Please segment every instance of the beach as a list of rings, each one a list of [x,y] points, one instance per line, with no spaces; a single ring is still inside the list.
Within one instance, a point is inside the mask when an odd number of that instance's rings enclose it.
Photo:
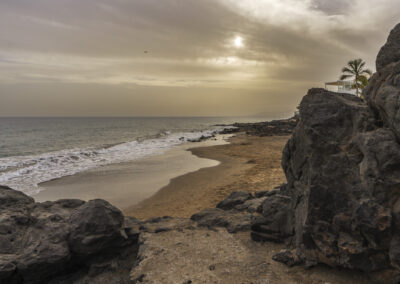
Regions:
[[[229,144],[205,147],[190,148],[191,152],[198,157],[216,160],[220,162],[218,166],[204,168],[172,179],[168,185],[160,189],[156,194],[137,205],[124,210],[125,214],[141,219],[146,219],[159,216],[188,217],[202,209],[215,207],[217,203],[233,192],[243,190],[251,192],[271,189],[286,181],[281,166],[281,158],[282,150],[289,136],[271,136],[263,137],[251,136],[241,133],[229,139]]]
[[[199,142],[185,143],[167,150],[161,154],[151,155],[144,158],[122,163],[117,163],[99,167],[39,184],[40,192],[33,196],[35,200],[41,202],[50,200],[52,201],[60,199],[81,199],[86,201],[100,198],[106,200],[115,206],[121,209],[133,206],[150,197],[160,189],[168,184],[171,178],[201,169],[207,167],[212,167],[218,165],[218,161],[210,159],[200,158],[186,150],[194,145],[203,147],[226,144],[230,135],[220,135],[216,138]]]
[[[281,152],[289,136],[273,136],[261,137],[240,133],[234,136],[230,135],[218,135],[216,139],[210,139],[200,142],[184,144],[169,150],[162,154],[131,162],[108,165],[73,175],[64,177],[40,184],[41,191],[33,197],[38,202],[69,198],[88,200],[100,198],[108,201],[122,210],[125,214],[143,220],[157,216],[188,217],[202,209],[215,207],[217,203],[233,192],[242,190],[252,192],[271,189],[286,181],[281,166]]]

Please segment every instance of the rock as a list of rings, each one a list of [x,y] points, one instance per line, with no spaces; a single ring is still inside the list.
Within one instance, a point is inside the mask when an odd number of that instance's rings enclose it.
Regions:
[[[295,252],[294,252],[290,250],[283,250],[276,254],[271,258],[275,261],[283,263],[290,267],[304,263],[303,262],[303,260],[298,257]]]
[[[252,232],[253,239],[262,240],[284,241],[290,244],[291,251],[278,254],[275,258],[292,265],[293,255],[309,264],[321,263],[369,272],[393,267],[400,270],[400,117],[400,108],[398,102],[400,98],[400,24],[391,33],[387,43],[381,50],[377,59],[377,73],[372,77],[368,86],[364,91],[366,102],[352,95],[332,93],[322,89],[311,89],[300,104],[300,118],[295,130],[283,152],[282,163],[287,179],[287,186],[265,200],[262,207],[262,216],[253,219]]]
[[[228,197],[219,203],[218,202],[217,208],[219,208],[225,210],[229,210],[233,208],[233,207],[237,205],[242,204],[246,201],[252,198],[252,197],[251,193],[244,191],[238,191],[240,192],[235,192],[231,193]]]
[[[255,192],[254,194],[256,198],[260,198],[262,197],[269,196],[270,192],[269,190],[263,190],[261,191]]]
[[[388,65],[394,63],[398,61],[400,61],[400,24],[399,24],[391,31],[386,44],[381,48],[378,54],[376,62],[376,68],[378,72],[379,72]]]
[[[225,128],[217,133],[221,134],[232,134],[240,132],[241,129],[237,127],[228,127],[230,128]],[[224,126],[226,125],[221,125]],[[218,126],[217,124],[216,126]]]
[[[255,193],[255,197],[258,198],[271,196],[273,195],[284,191],[286,187],[286,184],[282,184],[282,185],[271,190],[264,190],[256,192]]]
[[[262,217],[254,218],[251,227],[252,231],[251,235],[253,240],[258,241],[266,241],[283,242],[287,238],[293,235],[293,228],[290,216],[290,211],[291,199],[290,197],[278,194],[266,197],[261,206],[261,211]]]
[[[400,168],[400,148],[393,133],[387,129],[379,127],[374,115],[362,100],[350,95],[331,93],[321,89],[311,89],[300,105],[300,122],[293,136],[289,141],[283,153],[283,166],[288,182],[288,191],[292,201],[285,226],[291,227],[295,233],[295,244],[298,254],[309,262],[322,262],[332,266],[340,266],[368,271],[389,267],[388,248],[391,238],[391,202],[397,198],[392,194],[399,185],[395,174]]]
[[[64,277],[89,268],[90,264],[100,259],[119,257],[122,251],[137,244],[138,234],[133,234],[132,228],[124,227],[124,218],[121,212],[104,200],[95,200],[87,202],[76,200],[61,200],[53,202],[35,203],[33,199],[18,191],[13,190],[7,187],[0,187],[0,283],[42,283],[50,281],[56,277]],[[130,230],[130,234],[126,234],[126,230]]]
[[[222,210],[218,208],[213,208],[211,209],[205,209],[195,214],[190,219],[197,222],[199,226],[211,228],[216,227],[225,227],[229,233],[235,233],[241,231],[246,231],[250,230],[251,223],[253,216],[252,214],[245,212],[228,211]]]
[[[122,227],[123,229],[124,218],[120,210],[114,207],[106,201],[97,199],[99,200],[92,200],[84,204],[71,214],[70,219],[72,225],[68,241],[70,250],[75,253],[78,254],[90,255],[106,249],[113,249],[112,246],[115,242],[118,244],[124,242],[124,237],[121,233]]]
[[[262,198],[258,198],[250,199],[241,204],[234,206],[234,209],[240,211],[246,211],[250,213],[261,212],[261,210],[262,204],[267,197],[260,197]]]
[[[289,135],[291,135],[296,126],[298,121],[298,117],[294,117],[287,119],[270,121],[266,122],[250,123],[236,123],[232,125],[236,127],[237,132],[242,131],[249,135],[253,135],[262,137],[265,136]]]
[[[150,219],[144,222],[141,222],[140,225],[139,229],[141,232],[156,233],[166,232],[172,230],[189,228],[193,228],[195,224],[194,223],[194,222],[189,219],[183,218],[175,218],[167,216],[163,216],[165,217],[159,217]]]
[[[395,284],[400,284],[400,274],[398,275],[396,275],[393,280],[392,283]]]
[[[377,65],[379,68],[378,72],[372,76],[369,84],[363,93],[371,109],[376,113],[377,117],[383,126],[391,129],[398,139],[400,138],[400,108],[398,103],[400,96],[400,23],[392,31],[386,44],[382,48],[378,56]]]
[[[196,139],[189,139],[186,141],[191,142],[201,142],[209,139],[215,137],[215,134],[210,134],[212,135],[206,135],[208,136],[202,135],[198,138]]]

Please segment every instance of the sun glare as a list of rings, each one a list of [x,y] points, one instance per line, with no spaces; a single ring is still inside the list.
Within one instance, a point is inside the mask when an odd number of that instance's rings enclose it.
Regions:
[[[243,47],[243,38],[239,36],[237,36],[234,40],[234,45],[236,48],[240,48]]]

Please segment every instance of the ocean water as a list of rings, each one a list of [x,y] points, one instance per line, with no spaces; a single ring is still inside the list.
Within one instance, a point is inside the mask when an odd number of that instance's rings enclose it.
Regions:
[[[214,124],[227,124],[235,122],[252,122],[265,120],[258,118],[226,118],[216,117],[186,118],[0,118],[0,184],[9,186],[32,196],[40,191],[39,183],[110,164],[132,161],[151,155],[156,155],[192,139],[211,134],[224,128]]]

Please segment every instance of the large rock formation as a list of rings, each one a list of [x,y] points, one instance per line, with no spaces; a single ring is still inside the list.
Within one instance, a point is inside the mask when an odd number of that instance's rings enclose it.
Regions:
[[[377,61],[377,72],[371,80],[365,94],[368,104],[353,95],[332,93],[322,89],[311,89],[300,104],[300,120],[292,137],[285,147],[282,164],[289,184],[279,194],[286,198],[269,197],[264,203],[275,204],[273,216],[265,205],[264,220],[256,220],[252,227],[256,237],[262,227],[265,233],[290,241],[295,251],[295,257],[309,264],[321,263],[366,271],[372,271],[393,266],[400,269],[400,73],[400,24],[391,33],[387,43],[380,51]]]
[[[0,186],[0,283],[45,283],[56,278],[60,278],[53,283],[72,283],[68,278],[90,274],[93,278],[106,270],[112,270],[118,272],[117,264],[124,251],[128,251],[137,244],[138,233],[130,227],[126,225],[127,221],[119,210],[103,200],[94,200],[87,202],[79,200],[61,200],[53,202],[35,203],[33,199],[18,191],[5,187]],[[129,280],[129,270],[125,275]],[[133,257],[132,264],[135,260]]]

